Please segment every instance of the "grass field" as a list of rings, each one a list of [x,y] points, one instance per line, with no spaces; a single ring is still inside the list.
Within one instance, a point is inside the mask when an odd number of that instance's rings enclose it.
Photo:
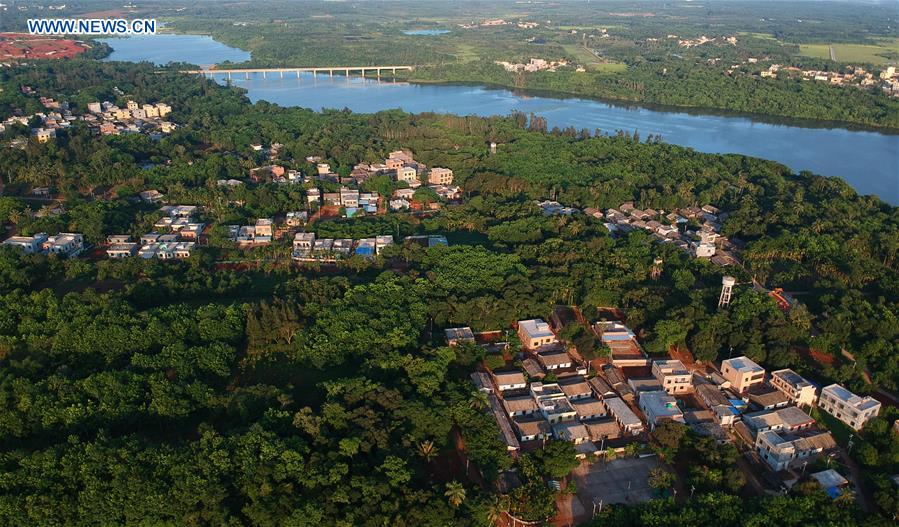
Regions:
[[[899,55],[899,39],[894,40],[885,40],[879,45],[837,43],[833,44],[837,61],[844,62],[860,62],[878,64],[895,63],[896,59],[892,60],[882,55],[890,55],[895,56]],[[830,59],[830,50],[828,44],[800,44],[801,54],[812,57]]]
[[[456,48],[456,55],[461,62],[469,62],[474,61],[480,58],[480,56],[475,46],[471,44],[463,43],[459,43]]]
[[[604,73],[614,73],[626,70],[626,65],[619,63],[604,63],[589,51],[580,45],[563,45],[564,50],[567,54],[572,55],[577,63],[581,64],[589,71]]]

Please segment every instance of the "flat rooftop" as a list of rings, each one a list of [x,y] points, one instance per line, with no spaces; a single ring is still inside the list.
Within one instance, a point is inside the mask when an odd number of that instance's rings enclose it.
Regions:
[[[765,370],[756,363],[747,357],[743,356],[737,358],[727,359],[722,362],[722,370],[727,363],[732,369],[743,373],[754,372],[762,372]]]

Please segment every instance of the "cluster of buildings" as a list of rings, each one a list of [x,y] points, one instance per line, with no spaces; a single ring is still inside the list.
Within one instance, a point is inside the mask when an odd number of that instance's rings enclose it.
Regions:
[[[293,244],[292,259],[299,262],[334,262],[355,256],[371,258],[381,253],[384,248],[394,244],[394,239],[392,235],[380,235],[372,238],[354,239],[317,238],[313,232],[299,232],[294,235]],[[403,238],[403,243],[414,243],[429,247],[448,244],[446,237],[442,235],[416,235]]]
[[[45,143],[55,138],[59,130],[68,129],[78,118],[68,109],[68,104],[42,98],[44,106],[54,111],[40,112],[30,115],[16,115],[8,117],[0,123],[0,132],[4,131],[9,127],[16,125],[27,127],[36,120],[40,120],[40,125],[30,130],[31,135],[40,143]]]
[[[171,205],[160,208],[163,215],[154,225],[154,231],[141,236],[139,242],[134,242],[129,235],[111,235],[107,237],[107,257],[111,259],[123,259],[135,256],[145,259],[185,259],[190,257],[195,247],[200,240],[206,227],[205,223],[195,221],[194,216],[198,211],[198,207],[190,205]],[[147,191],[145,199],[151,201],[158,197],[152,193],[157,191]]]
[[[491,411],[499,426],[503,440],[510,452],[539,448],[545,440],[552,438],[572,442],[580,458],[597,453],[621,438],[627,439],[638,435],[644,431],[642,422],[630,406],[624,402],[612,388],[598,377],[588,377],[586,365],[571,354],[557,337],[548,323],[540,319],[518,321],[517,332],[522,351],[521,368],[504,368],[488,372],[474,372],[472,379],[479,390],[487,393]],[[461,342],[475,342],[475,335],[466,327],[445,330],[449,345],[457,345]]]
[[[677,35],[669,34],[666,39],[677,39],[678,46],[688,48],[700,46],[706,44],[726,44],[735,45],[737,44],[737,40],[736,36],[714,37],[708,37],[704,35],[697,38],[689,39],[680,39]]]
[[[270,218],[260,218],[252,225],[227,225],[228,237],[237,244],[239,248],[248,248],[270,244],[274,237],[274,221]]]
[[[791,77],[809,81],[825,82],[837,86],[850,86],[858,88],[869,88],[879,85],[885,92],[894,96],[899,96],[899,77],[894,66],[887,67],[877,75],[860,66],[849,66],[841,71],[803,70],[797,67],[778,64],[772,64],[758,73],[761,78],[776,78],[781,74]],[[732,74],[742,65],[735,64],[725,73]]]
[[[361,184],[375,176],[386,175],[398,183],[403,183],[403,188],[397,189],[387,204],[391,211],[401,211],[413,208],[413,197],[415,190],[420,188],[425,184],[442,199],[455,200],[461,198],[461,189],[457,186],[453,186],[454,175],[451,169],[440,167],[428,168],[425,164],[416,161],[409,152],[398,150],[390,153],[383,163],[357,164],[346,178],[333,172],[329,164],[320,162],[321,157],[308,157],[307,161],[317,163],[315,179],[345,184]],[[348,218],[360,213],[373,214],[378,212],[380,196],[376,193],[360,191],[342,187],[339,192],[323,193],[318,189],[311,189],[306,193],[310,206],[317,203],[327,206],[343,207]]]
[[[728,251],[732,248],[727,240],[720,236],[721,223],[727,216],[712,205],[679,209],[667,213],[662,210],[636,208],[632,202],[626,202],[618,208],[607,209],[604,213],[592,208],[585,209],[585,213],[599,219],[606,219],[605,225],[611,233],[626,232],[636,229],[642,229],[651,233],[662,242],[671,243],[699,258],[708,258],[714,263],[721,265],[730,265],[735,261]],[[690,228],[691,222],[698,226]]]
[[[723,360],[719,367],[694,368],[676,359],[650,360],[643,354],[629,329],[620,322],[600,322],[591,326],[604,343],[611,343],[613,354],[610,361],[590,371],[590,365],[557,337],[564,323],[557,307],[550,324],[540,319],[518,321],[517,332],[522,348],[513,365],[471,374],[475,387],[486,393],[506,447],[512,453],[537,449],[549,438],[573,442],[580,457],[610,449],[618,449],[631,442],[645,440],[644,435],[666,421],[678,422],[721,443],[741,441],[780,483],[791,485],[814,459],[834,454],[837,446],[830,432],[820,427],[807,411],[814,406],[857,431],[880,412],[880,403],[870,397],[857,396],[836,383],[821,389],[789,368],[769,372],[746,356]],[[447,344],[477,343],[477,336],[467,327],[446,329]],[[843,477],[823,472],[814,476],[828,479],[826,488],[843,485],[829,484]],[[620,346],[630,348],[630,353],[615,356]]]
[[[154,104],[139,104],[132,100],[128,100],[125,108],[121,108],[114,104],[107,101],[87,103],[88,113],[81,118],[101,135],[117,135],[125,133],[169,134],[176,128],[175,124],[164,119],[172,110],[168,104],[162,102]]]
[[[2,245],[16,248],[27,254],[54,254],[67,257],[74,257],[80,254],[84,250],[85,246],[83,235],[79,233],[60,233],[52,236],[45,233],[38,233],[32,236],[13,236],[3,241]]]
[[[381,253],[382,249],[394,243],[393,235],[385,235],[357,240],[349,239],[316,238],[315,234],[310,232],[301,232],[294,235],[292,257],[295,261],[306,261],[333,262],[356,255],[369,258]]]
[[[564,60],[553,61],[539,58],[532,58],[526,63],[512,63],[505,61],[495,61],[495,64],[502,66],[508,72],[525,72],[554,71],[559,67],[568,65],[568,62]]]
[[[279,165],[267,165],[249,170],[249,179],[255,183],[299,184],[305,183],[305,179],[299,171],[291,169],[286,169]],[[219,180],[219,186],[232,186],[231,180]]]
[[[413,207],[414,199],[416,188],[401,188],[395,190],[392,198],[388,204],[391,211],[399,211],[408,210]],[[431,184],[427,186],[440,198],[446,201],[458,201],[462,196],[462,191],[460,187],[440,184]],[[441,207],[440,203],[431,203],[429,208],[434,209]],[[450,181],[452,176],[450,171]]]
[[[379,194],[375,192],[361,192],[360,190],[341,187],[338,192],[332,192],[322,193],[319,189],[315,188],[307,190],[307,201],[310,206],[320,206],[320,205],[344,208],[345,217],[352,217],[363,214],[377,214],[380,200]]]

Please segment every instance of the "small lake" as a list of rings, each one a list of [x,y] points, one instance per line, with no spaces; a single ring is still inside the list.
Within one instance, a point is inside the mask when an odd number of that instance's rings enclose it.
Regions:
[[[442,29],[422,29],[418,30],[406,30],[402,32],[407,35],[418,36],[435,36],[443,34],[450,33],[450,30]]]
[[[530,95],[480,86],[450,85],[422,85],[371,78],[286,73],[270,74],[232,75],[231,84],[246,89],[251,101],[264,100],[284,106],[298,106],[319,110],[323,108],[346,108],[363,113],[399,108],[412,113],[429,112],[480,115],[507,114],[514,110],[546,116],[549,126],[584,128],[612,133],[616,130],[639,131],[640,135],[661,134],[664,141],[711,153],[736,153],[778,161],[797,171],[806,170],[822,175],[842,177],[861,194],[874,194],[890,204],[899,205],[899,135],[834,127],[813,127],[765,122],[746,117],[621,105],[588,99]],[[245,60],[245,52],[227,47],[207,37],[192,35],[160,35],[106,40],[116,51],[109,59],[134,61],[149,60],[162,64],[177,61],[205,64],[227,60]],[[214,78],[221,83],[229,82],[227,75],[219,74]],[[178,44],[161,43],[178,36]],[[201,56],[204,60],[191,60],[191,56]]]

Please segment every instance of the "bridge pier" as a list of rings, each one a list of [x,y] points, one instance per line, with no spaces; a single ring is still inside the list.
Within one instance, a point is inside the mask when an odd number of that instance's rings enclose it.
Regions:
[[[226,74],[228,75],[228,79],[231,80],[231,73],[230,71]]]
[[[333,69],[329,69],[329,77],[332,78],[333,78]]]
[[[249,80],[250,76],[249,78],[249,72],[246,72],[245,75],[245,79],[248,80]]]
[[[263,70],[262,72],[264,80],[266,77],[266,71]]]
[[[284,71],[282,68],[280,71],[279,69],[280,77],[282,80],[284,77]]]

